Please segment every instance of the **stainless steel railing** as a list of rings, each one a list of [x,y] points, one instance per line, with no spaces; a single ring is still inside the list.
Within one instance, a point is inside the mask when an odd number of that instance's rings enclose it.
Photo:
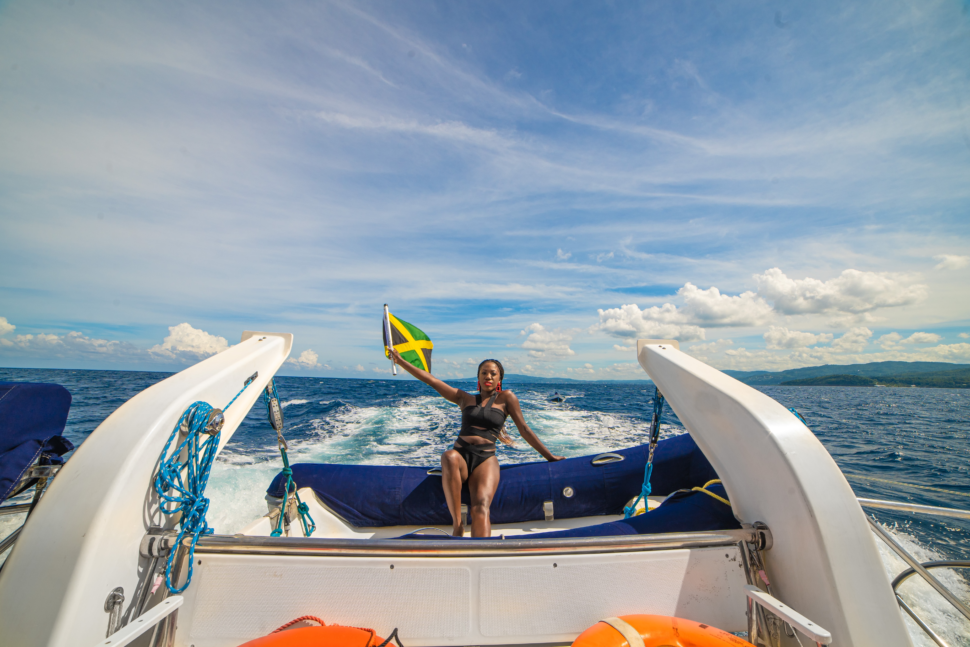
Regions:
[[[921,563],[914,557],[887,531],[871,517],[866,517],[874,531],[910,568],[899,574],[892,582],[892,588],[901,609],[908,614],[921,629],[940,647],[949,647],[945,641],[907,604],[896,591],[897,586],[916,573],[923,579],[963,615],[970,621],[970,607],[960,600],[935,577],[928,571],[933,568],[970,568],[970,561],[956,560],[941,560]],[[859,498],[859,503],[864,507],[893,510],[953,518],[970,519],[970,511],[907,503]]]
[[[512,554],[580,554],[585,553],[651,551],[692,548],[735,546],[740,541],[756,544],[763,543],[766,529],[748,527],[735,530],[661,534],[637,536],[591,537],[556,539],[485,539],[481,540],[389,539],[376,540],[249,536],[223,536],[215,535],[199,538],[195,553],[322,556],[415,556],[484,557]]]

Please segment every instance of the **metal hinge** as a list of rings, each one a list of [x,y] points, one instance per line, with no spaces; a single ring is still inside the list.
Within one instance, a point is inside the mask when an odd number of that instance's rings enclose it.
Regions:
[[[170,552],[175,543],[178,533],[173,530],[164,530],[160,528],[151,528],[147,534],[142,538],[140,545],[140,555],[144,558],[155,558],[167,556]]]

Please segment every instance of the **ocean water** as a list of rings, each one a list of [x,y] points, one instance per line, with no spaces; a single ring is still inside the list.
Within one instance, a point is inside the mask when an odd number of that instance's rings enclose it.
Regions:
[[[843,471],[858,496],[970,509],[970,390],[900,388],[782,387],[759,387],[783,405],[797,409]],[[450,446],[460,423],[459,410],[428,387],[413,380],[367,380],[279,377],[276,381],[284,412],[291,461],[424,466],[437,466],[441,452]],[[618,449],[645,442],[652,409],[653,385],[638,383],[505,384],[519,396],[528,423],[552,452],[570,457]],[[208,520],[218,533],[232,534],[266,512],[264,491],[282,465],[265,409],[258,401],[217,460],[207,489],[211,502]],[[21,369],[0,369],[0,381],[56,382],[72,392],[73,402],[65,434],[77,446],[114,410],[137,393],[169,376],[163,373]],[[970,522],[873,510],[875,516],[921,559],[970,559]],[[970,645],[970,624],[916,576],[901,587],[902,596],[954,645]],[[503,464],[542,460],[521,438],[515,447],[499,446],[499,459]],[[970,599],[968,582],[954,571],[935,571],[965,599]],[[669,408],[665,408],[662,438],[686,432]],[[887,549],[882,550],[887,571],[894,575],[906,567]],[[933,645],[914,624],[911,631],[917,645]],[[563,405],[547,401],[553,390],[569,397]]]

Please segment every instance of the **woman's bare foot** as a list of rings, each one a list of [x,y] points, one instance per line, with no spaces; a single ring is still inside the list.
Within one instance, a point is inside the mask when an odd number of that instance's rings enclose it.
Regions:
[[[463,525],[454,525],[452,536],[459,537],[464,537],[464,529]]]

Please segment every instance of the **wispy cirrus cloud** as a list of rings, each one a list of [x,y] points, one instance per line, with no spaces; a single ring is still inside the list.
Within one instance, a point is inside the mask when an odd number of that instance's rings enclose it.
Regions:
[[[552,27],[536,6],[456,7],[445,15],[426,8],[334,2],[147,7],[126,3],[55,5],[14,2],[0,8],[1,110],[0,290],[17,333],[111,341],[115,330],[136,348],[161,348],[168,322],[186,322],[231,340],[245,321],[297,333],[300,342],[317,349],[340,337],[332,365],[352,368],[374,351],[369,315],[389,299],[424,318],[461,356],[518,343],[518,331],[539,320],[547,331],[589,329],[623,340],[644,336],[701,340],[713,328],[745,331],[767,345],[766,326],[789,330],[769,343],[784,346],[866,325],[876,338],[892,331],[875,326],[888,308],[905,317],[908,332],[970,317],[957,296],[968,235],[960,220],[969,196],[963,112],[951,99],[968,84],[959,11],[938,2],[918,11],[892,0],[875,12],[852,12],[823,1],[775,23],[773,11],[752,4],[717,18],[694,6],[630,5],[597,10],[573,4]],[[683,286],[681,295],[612,300],[624,287],[658,285]],[[576,337],[566,361],[608,363],[613,339],[591,356]],[[934,255],[937,271],[913,279]]]

